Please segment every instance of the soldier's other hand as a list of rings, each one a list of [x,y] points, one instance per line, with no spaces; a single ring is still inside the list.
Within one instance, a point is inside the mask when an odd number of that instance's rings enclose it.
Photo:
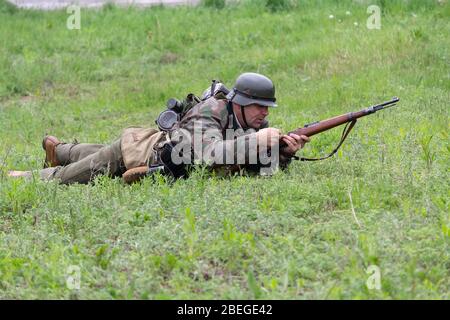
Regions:
[[[260,130],[256,133],[256,134],[258,145],[261,146],[273,147],[278,144],[281,136],[281,132],[279,129],[275,128],[265,128]]]
[[[299,135],[292,133],[288,134],[290,135],[282,135],[281,138],[286,144],[286,146],[282,150],[283,153],[289,155],[294,155],[299,149],[303,148],[305,144],[311,140],[310,138],[304,135]]]

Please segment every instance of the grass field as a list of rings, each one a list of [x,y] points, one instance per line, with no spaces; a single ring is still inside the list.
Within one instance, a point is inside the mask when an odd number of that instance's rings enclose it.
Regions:
[[[81,30],[66,29],[67,12],[18,11],[0,0],[0,298],[25,299],[340,299],[449,299],[450,276],[449,245],[450,229],[449,198],[450,6],[447,1],[267,1],[248,1],[218,9],[221,1],[207,1],[211,6],[137,9],[108,6],[100,10],[81,10]],[[287,131],[307,123],[362,108],[398,95],[401,99],[399,106],[360,120],[338,154],[329,160],[314,163],[294,162],[288,171],[269,177],[219,179],[199,170],[191,179],[170,184],[160,178],[127,187],[120,179],[98,178],[93,184],[64,186],[38,181],[9,180],[5,174],[12,169],[40,169],[44,157],[40,139],[48,132],[68,141],[108,143],[118,138],[123,128],[131,125],[154,126],[154,120],[169,97],[182,97],[190,92],[200,94],[215,77],[231,86],[238,73],[248,71],[261,72],[275,80],[279,107],[271,112],[270,124]],[[331,151],[340,139],[339,128],[317,136],[299,153],[304,156],[318,156]],[[368,4],[381,6],[381,29],[369,30],[366,26]],[[365,285],[371,275],[365,271],[373,264],[381,272],[381,290],[370,289]],[[69,289],[67,285],[72,267],[80,268],[80,289]]]

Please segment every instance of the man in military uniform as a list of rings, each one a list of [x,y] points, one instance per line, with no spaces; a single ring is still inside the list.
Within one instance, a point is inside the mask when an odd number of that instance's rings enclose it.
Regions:
[[[211,96],[203,100],[190,109],[170,131],[165,132],[150,128],[133,127],[125,129],[120,138],[110,145],[75,143],[61,143],[56,137],[46,136],[43,141],[43,148],[46,153],[44,169],[39,172],[40,178],[44,180],[57,180],[62,184],[79,183],[87,183],[100,174],[106,174],[112,177],[123,176],[126,182],[133,182],[148,174],[150,168],[163,168],[163,172],[177,177],[185,175],[186,165],[204,164],[215,169],[221,168],[230,173],[241,172],[246,169],[255,171],[270,166],[275,162],[282,168],[287,167],[295,153],[311,140],[307,137],[293,134],[282,135],[279,129],[270,127],[266,119],[269,114],[269,108],[276,107],[275,88],[271,80],[263,75],[255,73],[244,73],[237,78],[235,85],[226,95],[221,92],[215,93],[211,91]],[[9,177],[27,177],[33,174],[29,171],[10,171]],[[262,165],[261,151],[267,151],[270,160]],[[251,156],[257,150],[256,158]],[[235,133],[230,137],[229,132]],[[272,157],[276,153],[276,159]]]

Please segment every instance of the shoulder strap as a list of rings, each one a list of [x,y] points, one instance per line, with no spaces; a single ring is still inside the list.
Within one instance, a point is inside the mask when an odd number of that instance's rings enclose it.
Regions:
[[[232,106],[232,102],[230,101],[228,101],[227,104],[228,117],[228,121],[225,127],[229,129],[230,121],[232,121],[233,129],[236,130],[240,127],[239,126],[237,122],[236,118],[234,114]]]

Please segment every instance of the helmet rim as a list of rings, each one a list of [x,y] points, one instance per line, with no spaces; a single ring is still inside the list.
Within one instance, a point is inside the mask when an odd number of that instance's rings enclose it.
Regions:
[[[234,88],[233,88],[227,96],[227,99],[231,101],[232,102],[244,107],[252,104],[256,104],[262,106],[273,107],[277,107],[276,100],[274,97],[273,99],[269,98],[247,97],[240,92]]]

